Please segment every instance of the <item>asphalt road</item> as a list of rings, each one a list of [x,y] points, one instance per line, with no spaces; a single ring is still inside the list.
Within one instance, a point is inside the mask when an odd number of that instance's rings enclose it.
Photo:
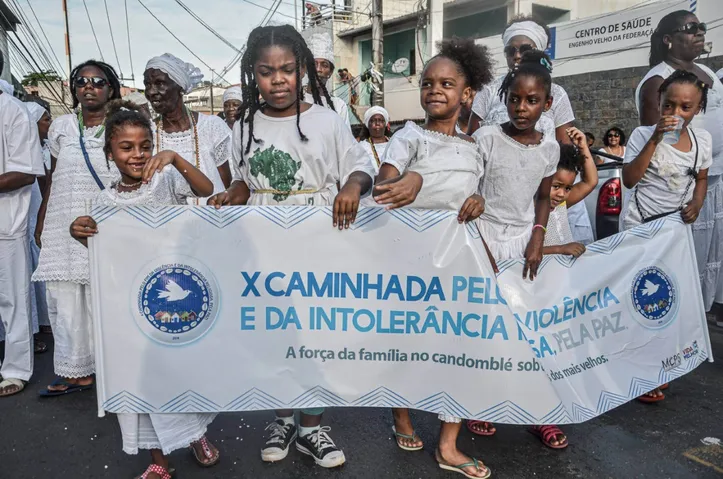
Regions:
[[[723,438],[723,329],[715,328],[711,332],[716,363],[707,363],[672,384],[665,401],[652,406],[632,402],[584,424],[564,427],[571,444],[565,451],[554,451],[546,448],[523,427],[501,425],[493,438],[473,438],[467,431],[461,434],[460,448],[484,460],[496,478],[723,478],[723,446],[702,443],[705,438]],[[422,452],[404,452],[395,446],[391,432],[391,412],[383,409],[334,409],[325,414],[324,423],[331,426],[331,436],[345,452],[348,463],[336,470],[324,470],[292,449],[285,461],[275,464],[262,464],[259,455],[264,429],[272,413],[223,414],[213,423],[208,434],[222,452],[222,461],[215,467],[206,471],[197,467],[187,451],[178,451],[170,457],[180,479],[211,478],[372,478],[376,479],[455,478],[463,476],[440,470],[435,463],[433,453],[439,424],[433,414],[417,412],[413,417],[426,447]],[[128,456],[122,452],[118,424],[113,415],[98,419],[95,392],[85,392],[57,398],[41,399],[35,393],[52,380],[52,351],[36,357],[36,374],[22,394],[0,400],[0,479],[55,478],[130,478],[144,470],[148,463],[148,455]],[[42,336],[45,341],[52,342],[50,336]]]

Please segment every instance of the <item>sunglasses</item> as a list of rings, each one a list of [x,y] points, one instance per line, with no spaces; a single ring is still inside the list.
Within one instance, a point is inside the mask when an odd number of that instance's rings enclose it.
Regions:
[[[682,26],[673,30],[673,33],[681,32],[687,34],[696,34],[700,31],[702,33],[707,33],[707,27],[706,23],[690,22]]]
[[[518,47],[520,48],[510,45],[506,46],[504,49],[504,54],[508,57],[513,57],[519,52],[520,56],[526,52],[531,51],[535,49],[532,45],[525,44]]]
[[[101,77],[88,77],[80,76],[82,77],[77,77],[74,81],[76,88],[82,88],[89,84],[89,83],[93,85],[91,86],[96,89],[101,89],[109,84],[107,80]]]
[[[607,136],[608,138],[613,137],[617,138],[621,136],[617,133],[609,133]]]

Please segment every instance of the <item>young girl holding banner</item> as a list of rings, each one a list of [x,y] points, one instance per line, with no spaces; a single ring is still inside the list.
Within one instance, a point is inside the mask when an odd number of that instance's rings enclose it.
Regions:
[[[257,27],[250,34],[242,61],[242,80],[244,84],[244,103],[249,106],[245,117],[234,125],[232,152],[235,170],[234,181],[227,191],[212,198],[208,203],[217,207],[233,204],[333,206],[333,225],[341,229],[348,228],[355,220],[361,196],[369,192],[375,172],[371,160],[339,115],[322,104],[322,92],[328,104],[332,102],[327,92],[319,87],[313,56],[300,34],[291,25]],[[267,428],[269,436],[261,452],[262,460],[271,462],[284,460],[293,442],[301,453],[312,456],[317,464],[329,468],[345,463],[345,456],[328,435],[329,428],[320,426],[323,408],[302,409],[298,432],[293,410],[277,410],[275,419]],[[303,75],[309,75],[309,84],[315,104],[304,103],[301,82]]]
[[[120,172],[120,179],[101,192],[96,200],[98,204],[110,206],[153,205],[185,205],[188,198],[205,197],[213,194],[213,184],[202,172],[172,151],[163,151],[152,157],[153,145],[153,136],[150,123],[140,112],[138,107],[129,102],[114,101],[109,105],[107,114],[104,149],[108,160],[112,160]],[[202,467],[209,467],[217,463],[220,457],[218,450],[205,438],[206,428],[215,418],[215,414],[186,413],[182,414],[145,414],[123,413],[117,415],[123,438],[123,450],[129,454],[137,454],[139,449],[149,449],[153,462],[138,479],[171,479],[173,472],[165,456],[175,450],[190,446],[196,460]],[[70,227],[70,235],[87,247],[87,238],[98,233],[97,225],[91,216],[83,216],[76,219]]]
[[[421,127],[410,121],[390,140],[378,178],[379,183],[375,191],[377,202],[394,208],[410,204],[415,208],[450,209],[458,212],[459,223],[476,220],[484,210],[484,200],[477,192],[484,170],[482,159],[474,142],[469,136],[457,132],[456,128],[461,105],[467,102],[473,92],[492,79],[492,66],[486,47],[478,46],[470,39],[455,39],[440,41],[438,54],[428,62],[422,74],[420,85],[420,103],[426,114],[426,123]],[[461,418],[440,414],[441,426],[439,444],[435,457],[442,469],[458,472],[469,478],[488,478],[492,472],[478,459],[469,457],[457,448],[457,439],[461,426]],[[402,450],[415,451],[423,449],[423,443],[413,429],[408,408],[393,408],[397,444]]]

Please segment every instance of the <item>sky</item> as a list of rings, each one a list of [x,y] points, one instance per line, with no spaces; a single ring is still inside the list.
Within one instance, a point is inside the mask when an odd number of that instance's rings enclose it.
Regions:
[[[148,58],[165,53],[170,53],[201,68],[205,75],[204,80],[210,80],[210,71],[163,28],[141,5],[138,0],[106,0],[118,57],[116,61],[103,0],[85,0],[102,51],[98,50],[82,0],[67,0],[70,26],[72,61],[74,65],[91,58],[104,60],[114,66],[126,78],[130,78],[132,70],[136,81],[125,80],[123,84],[142,88],[142,75]],[[235,51],[212,34],[173,0],[140,0],[177,36],[197,55],[214,70],[221,71],[235,55]],[[185,5],[237,48],[241,48],[251,30],[260,23],[267,10],[241,0],[181,0]],[[9,5],[18,4],[43,43],[42,33],[28,5],[29,1],[61,65],[66,68],[67,62],[64,46],[64,26],[61,0],[5,0]],[[272,23],[294,23],[294,0],[283,0]],[[133,63],[132,68],[129,56],[124,1],[127,2]],[[223,76],[227,81],[233,83],[239,83],[240,71],[238,65]],[[250,0],[268,9],[272,4],[272,0]]]

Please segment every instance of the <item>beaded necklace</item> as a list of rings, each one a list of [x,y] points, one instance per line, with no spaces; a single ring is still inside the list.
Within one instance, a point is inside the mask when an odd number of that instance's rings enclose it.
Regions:
[[[184,106],[184,109],[188,117],[193,130],[193,134],[195,153],[195,167],[200,170],[200,163],[199,144],[197,124],[193,115],[189,109]],[[162,145],[164,129],[163,128],[163,119],[162,115],[156,121],[157,139],[156,143],[157,153],[163,150]],[[198,199],[195,199],[194,202],[197,207],[200,204]]]

